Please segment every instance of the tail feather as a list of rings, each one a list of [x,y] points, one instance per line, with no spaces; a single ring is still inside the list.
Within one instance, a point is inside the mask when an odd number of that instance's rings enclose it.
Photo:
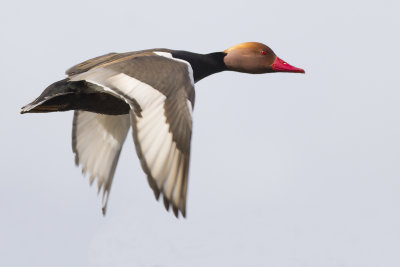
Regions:
[[[61,94],[47,98],[43,99],[38,98],[29,104],[26,105],[22,107],[20,112],[21,114],[28,113],[42,113],[47,112],[62,111],[69,110],[66,108],[70,105],[67,103],[56,103],[60,101],[55,101],[55,97],[65,95],[72,94],[70,93],[64,93],[66,94]]]
[[[106,92],[104,90],[101,86],[84,81],[70,81],[68,78],[54,83],[45,89],[41,95],[32,102],[21,108],[21,114],[28,113],[38,113],[73,110],[80,110],[93,112],[102,114],[115,115],[129,114],[130,106],[125,101]]]
[[[57,100],[57,97],[72,94],[74,93],[70,85],[69,79],[66,79],[59,81],[52,84],[45,89],[41,95],[32,102],[26,105],[21,108],[21,114],[28,113],[33,113],[50,112],[66,110],[68,103],[63,103],[59,100]]]

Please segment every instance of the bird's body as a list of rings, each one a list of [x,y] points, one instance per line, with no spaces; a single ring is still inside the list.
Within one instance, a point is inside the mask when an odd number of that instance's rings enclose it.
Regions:
[[[198,54],[190,52],[165,49],[155,49],[124,53],[112,53],[85,61],[67,70],[68,77],[49,86],[36,100],[22,108],[21,113],[45,112],[75,110],[73,122],[72,145],[76,158],[76,165],[82,165],[83,173],[89,173],[91,184],[97,176],[99,190],[103,191],[103,212],[105,212],[115,170],[123,143],[131,126],[137,153],[157,200],[162,193],[166,209],[171,207],[177,217],[179,212],[185,217],[192,127],[192,114],[195,98],[194,83],[212,74],[226,70],[253,73],[261,73],[282,71],[289,72],[305,72],[282,61],[266,46],[259,43],[244,43],[221,52],[206,54]]]

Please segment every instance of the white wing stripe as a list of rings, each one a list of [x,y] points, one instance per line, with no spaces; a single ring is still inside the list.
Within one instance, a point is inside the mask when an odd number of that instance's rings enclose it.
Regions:
[[[131,97],[136,100],[143,110],[148,109],[150,105],[160,98],[164,101],[167,97],[149,85],[138,80],[125,74],[121,73],[108,78],[106,82],[112,85],[112,87],[118,88],[120,90],[126,95]]]
[[[170,147],[166,156],[163,160],[163,162],[159,162],[162,160],[160,160],[156,163],[161,165],[160,171],[159,178],[156,182],[161,191],[164,191],[164,184],[167,178],[167,176],[170,171],[175,154],[179,152],[176,149],[176,145],[173,141],[172,143],[172,138],[171,138],[166,146],[166,147]]]
[[[159,175],[167,176],[168,173],[167,166],[172,168],[172,172],[168,176],[171,181],[167,181],[170,185],[168,196],[170,196],[178,173],[178,167],[180,167],[180,151],[174,151],[175,156],[172,161],[164,167],[164,163],[169,160],[167,157],[168,147],[173,150],[177,150],[175,145],[172,140],[172,135],[169,131],[169,126],[166,121],[164,107],[164,102],[167,97],[152,87],[134,78],[122,73],[109,77],[106,82],[110,88],[117,88],[123,93],[135,100],[140,106],[142,110],[142,116],[136,118],[137,135],[145,161],[149,168],[151,175],[158,181],[165,179]],[[163,153],[159,152],[163,149]]]
[[[146,115],[143,111],[143,118],[140,119],[137,124],[137,128],[140,128],[142,132],[142,136],[147,136],[154,126],[154,124],[159,123],[156,121],[160,119],[160,113],[163,113],[164,109],[163,110],[163,105],[159,105],[159,107],[155,108],[154,111],[147,116],[144,115]],[[163,122],[166,123],[165,119]]]
[[[140,141],[142,148],[143,153],[145,156],[147,160],[147,164],[150,166],[155,156],[156,158],[156,153],[159,148],[161,144],[161,142],[164,138],[162,137],[165,137],[165,131],[157,131],[155,130],[151,133],[153,133],[149,139],[150,134],[145,140],[146,141]],[[140,132],[141,131],[137,132],[140,133]]]
[[[164,189],[165,194],[169,200],[170,198],[171,200],[172,191],[176,181],[176,178],[178,174],[181,158],[181,152],[180,154],[177,150],[172,161],[172,167],[164,184],[166,186]]]
[[[136,133],[140,148],[142,157],[152,178],[154,178],[157,185],[166,198],[170,200],[176,207],[181,207],[183,182],[186,170],[185,171],[186,158],[177,148],[167,122],[165,115],[164,103],[166,96],[150,86],[124,74],[119,74],[106,81],[110,83],[110,88],[116,87],[124,94],[133,99],[139,104],[142,110],[141,116],[131,115],[136,117]],[[187,105],[191,116],[193,107],[191,102],[187,99]],[[183,61],[188,67],[190,74],[192,71],[190,65]],[[192,83],[194,78],[190,75]]]
[[[170,135],[164,135],[164,138],[159,150],[157,157],[154,160],[150,165],[150,169],[154,170],[153,171],[154,177],[160,177],[160,180],[164,180],[160,176],[163,172],[166,159],[168,159],[168,155],[171,148],[172,142],[172,136]]]

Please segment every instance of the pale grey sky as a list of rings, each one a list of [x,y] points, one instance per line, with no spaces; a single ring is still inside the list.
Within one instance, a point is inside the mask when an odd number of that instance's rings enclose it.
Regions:
[[[203,1],[195,3],[184,1],[38,1],[2,2],[0,10],[1,57],[0,72],[2,77],[0,199],[0,266],[183,266],[278,266],[337,267],[400,266],[400,164],[400,121],[399,30],[398,1],[231,1]],[[306,75],[290,74],[252,75],[222,72],[197,83],[188,202],[188,219],[177,220],[156,201],[141,169],[129,134],[118,165],[106,217],[101,216],[101,201],[74,164],[71,143],[72,112],[63,113],[19,115],[19,108],[39,95],[50,83],[63,78],[67,68],[86,59],[113,51],[119,52],[161,47],[207,53],[219,51],[244,41],[258,41],[269,45],[277,55],[289,63],[306,70]]]

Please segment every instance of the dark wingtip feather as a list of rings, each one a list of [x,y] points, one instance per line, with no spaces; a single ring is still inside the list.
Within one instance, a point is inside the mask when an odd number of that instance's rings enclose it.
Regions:
[[[186,218],[186,209],[182,209],[184,210],[180,210],[183,217],[184,218]]]
[[[164,196],[163,195],[163,199],[164,205],[166,210],[169,211],[169,205],[170,207],[169,200]]]
[[[78,168],[79,164],[79,157],[77,152],[74,153],[76,153],[75,156],[75,166],[77,166]]]
[[[160,191],[158,190],[153,190],[153,192],[157,201],[159,200],[160,195]]]
[[[147,178],[149,186],[151,187],[157,200],[158,200],[160,194],[160,190],[158,188],[154,178],[150,175],[148,175]]]
[[[173,205],[172,208],[174,214],[176,218],[179,218],[179,211],[177,207]]]

